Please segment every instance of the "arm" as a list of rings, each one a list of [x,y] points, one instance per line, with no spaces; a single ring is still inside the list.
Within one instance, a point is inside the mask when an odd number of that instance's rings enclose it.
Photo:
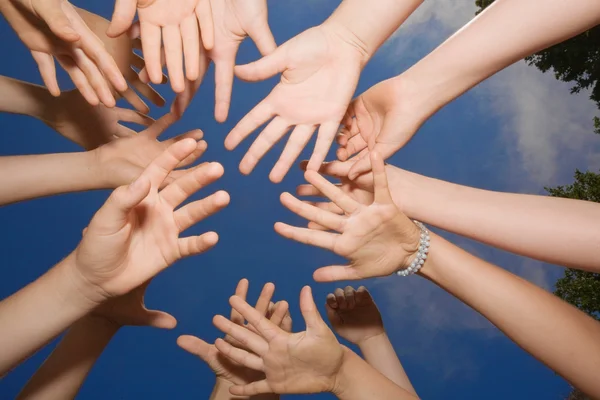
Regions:
[[[368,364],[348,348],[344,348],[344,359],[336,380],[336,385],[332,393],[341,400],[386,399],[416,399],[417,397],[398,386],[379,372],[373,367]]]
[[[600,227],[596,221],[600,221],[600,204],[585,201],[542,196],[495,192],[458,185],[423,176],[388,166],[389,176],[394,181],[390,183],[395,203],[410,217],[430,224],[440,228],[508,251],[554,264],[596,272],[600,271]]]
[[[17,114],[22,114],[42,118],[45,107],[53,98],[46,88],[41,86],[21,81],[4,76],[0,76],[0,91],[2,95],[0,99],[0,111]]]
[[[71,399],[75,397],[94,364],[119,328],[116,324],[104,318],[90,315],[83,318],[75,323],[68,331],[49,357],[28,382],[16,399],[20,400],[33,399],[54,400]]]
[[[521,347],[582,391],[595,398],[600,396],[597,372],[600,367],[600,324],[579,310],[549,293],[519,277],[475,257],[432,233],[430,255],[420,273],[483,315]]]
[[[98,166],[91,152],[69,153],[0,157],[0,169],[4,171],[0,178],[0,184],[4,189],[0,195],[0,205],[51,195],[104,188],[108,187],[101,181]]]
[[[542,6],[537,0],[496,0],[493,4],[457,32],[432,52],[400,76],[408,97],[415,107],[411,107],[416,111],[423,110],[422,122],[442,107],[485,79],[517,61],[536,52],[572,37],[600,23],[600,3],[594,0],[575,0],[567,2],[560,0],[545,1]]]

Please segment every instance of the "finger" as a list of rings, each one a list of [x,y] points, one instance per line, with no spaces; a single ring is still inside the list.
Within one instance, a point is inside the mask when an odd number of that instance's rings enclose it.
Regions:
[[[358,270],[353,267],[347,266],[328,266],[317,269],[313,274],[313,278],[318,282],[330,282],[348,280],[358,280],[370,277],[370,275],[365,275],[361,274]]]
[[[238,311],[245,319],[248,323],[252,325],[264,339],[268,342],[272,340],[281,332],[280,328],[269,321],[262,313],[250,306],[247,302],[236,296],[232,296],[230,299],[230,305]],[[268,343],[265,347],[260,348],[261,353],[255,351],[256,354],[260,355],[264,354],[264,350],[268,350]],[[231,335],[238,340],[241,339],[235,335]],[[245,331],[250,332],[248,329],[242,328],[239,329],[245,329]]]
[[[389,189],[387,177],[385,169],[385,165],[382,156],[376,151],[370,151],[370,159],[373,172],[374,190],[374,198],[375,202],[382,204],[392,204],[393,202]]]
[[[259,24],[255,25],[255,28],[251,29],[248,33],[251,39],[253,40],[262,56],[265,56],[275,51],[277,47],[275,40],[271,31],[269,27],[268,23],[264,24]]]
[[[296,193],[298,196],[309,197],[325,197],[321,192],[321,191],[316,188],[311,184],[302,184],[296,187]]]
[[[208,232],[201,235],[182,238],[178,239],[178,243],[179,251],[181,257],[187,257],[200,254],[207,251],[216,245],[218,241],[218,235],[214,232]]]
[[[89,83],[85,75],[78,66],[74,64],[73,60],[67,57],[57,56],[58,62],[69,75],[71,79],[80,92],[87,102],[93,106],[99,105],[100,101],[96,93],[92,87]]]
[[[200,71],[200,37],[197,17],[193,15],[184,19],[181,24],[180,29],[183,47],[185,65],[186,79],[192,81],[198,79]]]
[[[313,153],[308,164],[307,169],[317,171],[327,157],[330,148],[335,138],[339,125],[339,121],[337,122],[322,124],[319,128],[317,139]]]
[[[289,304],[285,301],[280,301],[275,305],[272,313],[270,317],[270,321],[277,326],[281,327],[284,319],[288,313],[289,309]]]
[[[301,125],[295,127],[279,159],[275,165],[269,177],[272,182],[277,183],[281,182],[293,164],[306,146],[312,135],[315,129],[315,125]]]
[[[111,21],[107,30],[106,34],[110,37],[114,38],[119,36],[127,31],[131,25],[135,16],[137,5],[137,0],[116,0],[115,6]]]
[[[265,123],[268,120],[274,116],[274,111],[267,101],[268,97],[256,106],[245,116],[238,123],[230,132],[225,139],[225,147],[229,150],[233,150],[247,137],[259,127]]]
[[[344,290],[340,288],[337,288],[334,292],[334,293],[338,307],[341,310],[346,310],[348,305],[345,298],[344,294]]]
[[[235,291],[235,295],[241,298],[245,301],[246,299],[249,285],[249,281],[246,279],[241,279],[238,284]],[[231,321],[239,325],[244,325],[244,319],[242,315],[236,310],[232,308],[230,318]]]
[[[252,82],[264,80],[284,71],[286,67],[285,59],[286,45],[284,44],[276,49],[274,52],[254,62],[248,64],[235,67],[235,75],[239,78],[245,81],[250,81]]]
[[[300,306],[301,312],[306,324],[307,331],[314,329],[321,329],[325,324],[318,310],[314,301],[311,288],[308,286],[304,286],[301,292],[300,297]]]
[[[367,144],[364,140],[361,135],[357,135],[348,140],[344,148],[338,148],[336,155],[340,161],[345,161],[352,156],[357,153],[367,148]]]
[[[137,132],[120,124],[117,124],[117,128],[115,133],[114,131],[114,138],[108,139],[107,138],[107,143],[115,139],[126,137],[136,136]]]
[[[266,316],[268,311],[269,304],[273,296],[275,289],[275,285],[269,282],[264,285],[256,304],[254,308],[264,316]]]
[[[151,187],[148,177],[142,174],[135,181],[128,185],[119,187],[113,191],[105,203],[98,211],[87,228],[93,230],[100,229],[102,235],[109,235],[117,232],[124,227],[129,220],[128,216],[132,209],[142,202],[143,199],[149,194]],[[99,225],[98,229],[95,225]]]
[[[212,15],[212,11],[211,7],[210,0],[199,0],[196,9],[196,17],[197,17],[202,39],[203,46],[207,50],[211,50],[214,46],[214,25]]]
[[[184,139],[188,138],[192,138],[197,141],[198,141],[203,138],[204,135],[202,130],[198,129],[193,130],[186,133],[172,138],[164,141],[163,143],[170,145],[171,144]],[[207,142],[201,141],[205,143]]]
[[[365,286],[360,286],[356,291],[355,296],[356,304],[366,304],[373,299],[370,293]]]
[[[192,195],[202,188],[218,180],[224,173],[223,166],[219,163],[213,162],[200,168],[191,170],[187,173],[163,189],[160,194],[162,199],[173,208],[176,207]]]
[[[161,329],[171,329],[175,328],[177,324],[177,320],[171,315],[165,312],[154,310],[147,310],[140,324],[142,326],[149,326]]]
[[[335,310],[336,309],[338,308],[338,305],[335,294],[333,293],[329,293],[326,298],[326,303],[330,308]]]
[[[144,58],[132,51],[130,55],[130,66],[136,68],[140,71],[145,67],[145,63]],[[135,47],[134,43],[139,43],[139,46],[141,46],[141,39],[136,39],[131,41],[133,49]]]
[[[288,209],[301,217],[325,227],[331,230],[334,230],[342,233],[344,228],[345,218],[339,215],[331,213],[313,206],[296,198],[285,191],[280,197],[281,203]]]
[[[189,204],[176,211],[174,214],[175,221],[181,233],[198,222],[216,213],[224,208],[229,204],[230,200],[229,194],[224,191],[219,191],[208,197]]]
[[[185,111],[188,107],[196,93],[201,84],[204,71],[202,71],[202,77],[197,80],[193,82],[188,80],[186,80],[185,84],[186,86],[183,92],[176,95],[176,97],[171,107],[171,112],[180,117],[184,114]]]
[[[149,100],[158,107],[163,107],[166,103],[165,99],[153,88],[148,84],[144,84],[141,80],[137,79],[132,82],[133,87],[143,96]]]
[[[215,345],[219,351],[228,358],[236,363],[248,368],[258,371],[264,371],[264,367],[262,359],[254,354],[248,352],[248,351],[233,346],[229,343],[222,339],[218,339],[215,341]]]
[[[359,203],[357,202],[339,188],[314,171],[305,171],[305,179],[323,193],[328,198],[332,201],[348,214],[354,213],[359,207]]]
[[[157,120],[152,123],[147,129],[140,133],[149,137],[149,138],[156,139],[170,126],[177,121],[177,117],[171,113],[167,113]]]
[[[242,326],[234,323],[222,316],[216,315],[213,319],[213,325],[224,333],[232,337],[244,346],[244,348],[248,349],[257,355],[260,356],[268,352],[269,346],[267,342],[264,338]],[[237,307],[233,307],[244,316],[244,312]],[[238,299],[242,301],[244,300]]]
[[[293,325],[293,321],[289,311],[289,308],[280,326],[283,331],[290,333],[292,332]]]
[[[347,305],[348,310],[353,310],[356,304],[355,293],[354,287],[348,286],[344,288],[344,295]]]
[[[36,51],[32,51],[31,53],[34,60],[37,63],[40,74],[44,83],[51,95],[56,97],[60,95],[60,90],[57,79],[56,74],[56,69],[54,59],[52,55],[45,53]]]
[[[168,175],[187,157],[196,149],[197,145],[196,141],[192,139],[186,139],[175,143],[170,146],[154,160],[150,164],[141,175],[147,177],[150,181],[153,188],[159,188]]]
[[[266,379],[262,380],[256,381],[243,386],[239,385],[235,385],[230,387],[230,394],[238,396],[253,396],[266,393],[271,393],[273,392],[268,383]]]
[[[141,28],[143,52],[146,66],[146,70],[151,82],[157,84],[161,83],[162,79],[161,52],[161,31],[160,27],[142,21],[140,25]]]
[[[138,124],[144,126],[148,126],[156,122],[150,117],[140,112],[128,109],[120,108],[116,108],[118,118],[121,121]]]
[[[118,94],[125,99],[133,108],[143,114],[147,114],[150,112],[150,108],[147,105],[133,89],[129,88],[124,92]]]
[[[258,136],[245,155],[240,163],[239,169],[244,174],[249,174],[256,166],[260,160],[287,132],[290,126],[283,118],[275,117]]]
[[[208,363],[209,359],[210,351],[212,346],[208,343],[201,339],[190,335],[182,335],[177,338],[177,343],[179,347],[190,353],[199,357],[204,361]]]
[[[172,89],[176,93],[182,93],[185,87],[183,68],[183,53],[181,33],[178,26],[168,26],[163,27],[162,31],[163,35],[163,41],[165,52],[166,64]],[[159,82],[153,80],[154,84]]]
[[[77,65],[85,75],[101,102],[106,106],[110,108],[115,106],[116,102],[106,81],[104,76],[95,64],[87,56],[81,49],[75,49],[73,52],[74,60]]]
[[[69,7],[70,5],[63,2],[46,1],[42,2],[37,2],[35,8],[35,12],[48,26],[53,33],[61,39],[67,42],[75,42],[80,39],[80,35],[76,31],[65,13],[63,6],[64,7]]]
[[[295,227],[279,222],[275,223],[275,231],[282,236],[295,241],[306,244],[327,249],[333,251],[336,239],[340,235],[334,233],[312,230],[304,228]]]
[[[339,215],[344,215],[344,211],[332,202],[315,202],[305,201],[305,203],[313,206],[320,209]]]
[[[215,92],[215,118],[218,122],[222,122],[226,121],[228,114],[230,105],[234,74],[233,72],[235,64],[235,52],[225,57],[220,57],[215,63],[215,83],[216,87]],[[235,50],[237,53],[237,48]]]
[[[129,37],[132,41],[132,48],[136,49],[141,50],[141,42],[140,38],[141,34],[140,22],[136,21],[128,28],[126,33],[128,38]]]
[[[326,162],[321,164],[318,171],[321,175],[325,175],[340,178],[348,177],[348,173],[353,165],[352,161],[341,162],[339,161],[333,161],[331,162]],[[303,160],[300,164],[300,169],[307,171],[308,162]]]

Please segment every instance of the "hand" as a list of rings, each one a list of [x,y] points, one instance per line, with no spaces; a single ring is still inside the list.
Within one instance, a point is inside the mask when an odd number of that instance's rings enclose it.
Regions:
[[[115,100],[108,85],[107,80],[120,92],[127,90],[127,84],[117,65],[98,38],[88,27],[71,4],[65,0],[7,0],[0,3],[0,9],[21,40],[31,51],[40,71],[43,81],[52,95],[57,96],[61,93],[56,77],[54,56],[66,71],[85,99],[93,106],[101,102],[108,107],[115,107]]]
[[[80,92],[76,91],[71,91],[63,93],[48,105],[46,115],[42,117],[43,122],[66,138],[87,150],[91,150],[121,137],[134,136],[136,132],[120,124],[119,121],[134,123],[146,126],[150,125],[154,120],[147,116],[135,111],[118,107],[108,108],[102,105],[92,106],[84,100]]]
[[[264,379],[264,374],[231,360],[219,353],[214,344],[210,344],[196,337],[187,335],[183,335],[178,338],[177,342],[180,347],[192,354],[196,355],[208,364],[215,374],[217,378],[222,380],[231,385],[246,385],[257,380]],[[291,332],[291,318],[289,314],[287,302],[283,301],[274,305],[270,302],[274,291],[274,285],[268,282],[264,287],[256,304],[256,308],[262,315],[270,320],[274,324],[287,332]],[[239,283],[234,293],[245,301],[248,288],[248,279],[242,279]],[[234,323],[244,327],[244,318],[234,309],[232,309],[230,319]],[[241,343],[229,336],[224,339],[240,348],[244,348]],[[270,303],[273,307],[269,307]]]
[[[107,37],[106,31],[110,23],[109,21],[100,16],[80,8],[76,8],[78,13],[89,28],[101,41],[116,63],[129,85],[128,89],[122,93],[112,92],[116,96],[122,96],[128,102],[138,111],[147,115],[150,110],[146,104],[134,90],[136,90],[158,107],[165,106],[165,101],[163,97],[147,83],[142,82],[133,68],[140,70],[144,68],[145,64],[144,59],[135,53],[134,49],[141,50],[141,40],[138,38],[139,34],[139,24],[135,24],[126,35],[121,35],[115,38]],[[167,82],[167,77],[163,75],[163,83]]]
[[[346,266],[328,266],[316,270],[313,276],[318,281],[356,280],[371,277],[390,275],[399,269],[410,264],[409,260],[417,255],[420,239],[420,229],[401,212],[393,202],[389,190],[383,160],[377,152],[372,152],[370,157],[373,169],[374,191],[374,202],[367,206],[358,202],[314,171],[306,171],[305,178],[322,193],[335,203],[346,215],[339,215],[302,202],[287,192],[281,195],[282,204],[300,216],[338,233],[326,232],[319,230],[294,227],[279,222],[275,224],[275,230],[284,237],[303,243],[321,247],[349,259],[350,264]]]
[[[214,38],[210,0],[179,0],[175,3],[169,0],[117,0],[111,23],[107,32],[107,36],[114,37],[119,36],[129,29],[133,21],[137,7],[140,24],[143,50],[150,79],[153,83],[158,84],[162,82],[161,59],[161,34],[165,52],[165,58],[172,88],[177,93],[184,91],[185,83],[182,61],[185,57],[185,77],[189,80],[193,81],[198,79],[200,72],[200,38],[207,49],[212,49]]]
[[[207,143],[201,140],[204,133],[200,130],[194,130],[189,132],[161,142],[156,139],[177,119],[171,114],[166,114],[147,129],[135,135],[119,138],[94,150],[94,158],[101,175],[101,181],[105,183],[107,188],[114,188],[131,183],[140,176],[143,171],[149,164],[172,144],[190,137],[198,142],[195,151],[175,167],[182,168],[191,164],[201,157],[207,147]],[[187,170],[176,170],[169,173],[161,185],[168,185],[188,172]]]
[[[373,299],[368,291],[364,286],[360,286],[356,291],[350,285],[343,289],[339,288],[327,296],[326,308],[328,317],[335,332],[340,336],[352,343],[358,345],[371,338],[385,333],[381,315]]]
[[[344,350],[321,317],[313,300],[310,287],[304,287],[300,296],[300,308],[306,323],[306,331],[298,333],[289,333],[276,326],[238,296],[230,297],[230,304],[255,328],[258,333],[253,332],[221,316],[215,316],[214,323],[216,327],[246,345],[251,352],[237,348],[222,339],[217,339],[215,344],[219,352],[236,362],[248,367],[265,373],[265,379],[244,385],[231,386],[230,392],[235,395],[250,396],[265,393],[291,394],[333,391],[336,385],[336,377],[343,363]]]
[[[112,297],[124,295],[147,281],[179,259],[206,251],[218,243],[217,233],[211,232],[198,236],[179,238],[179,234],[199,221],[225,207],[230,199],[226,192],[220,191],[206,198],[193,202],[175,210],[184,200],[201,188],[219,179],[223,173],[223,167],[217,163],[210,163],[189,171],[159,192],[158,188],[173,170],[196,150],[197,142],[189,138],[174,143],[153,161],[131,185],[118,187],[93,218],[79,245],[73,254],[73,275],[76,283],[90,300],[100,303]]]
[[[209,53],[209,57],[215,62],[216,80],[215,119],[223,123],[227,118],[230,104],[237,50],[242,41],[248,36],[252,38],[263,56],[270,54],[277,48],[276,44],[268,24],[267,0],[211,0],[211,4],[214,26],[214,47]]]
[[[386,159],[390,157],[408,142],[424,122],[420,116],[424,114],[410,109],[411,102],[405,98],[402,88],[402,82],[396,77],[376,84],[353,101],[348,108],[344,121],[343,134],[339,136],[338,141],[340,147],[337,152],[338,158],[343,161],[356,154],[355,163],[349,172],[348,176],[352,181],[360,174],[370,171],[368,152],[373,149],[378,152]]]
[[[324,160],[337,133],[341,121],[357,85],[363,61],[363,55],[354,45],[350,44],[330,26],[326,24],[312,28],[295,37],[278,48],[271,54],[251,64],[235,67],[236,75],[243,80],[252,81],[263,80],[282,72],[281,81],[266,98],[255,107],[234,127],[225,140],[225,147],[232,150],[256,129],[270,119],[272,120],[254,142],[240,163],[240,171],[245,174],[249,174],[268,150],[288,132],[291,127],[295,127],[279,160],[271,172],[270,179],[274,182],[280,182],[310,139],[316,127],[319,126],[319,134],[308,168],[316,170]]]
[[[166,329],[171,329],[175,327],[177,323],[176,319],[170,314],[160,311],[146,309],[144,302],[144,295],[150,281],[148,281],[127,294],[109,300],[99,306],[91,312],[91,316],[101,317],[111,322],[118,328],[129,325],[132,326],[148,326]]]

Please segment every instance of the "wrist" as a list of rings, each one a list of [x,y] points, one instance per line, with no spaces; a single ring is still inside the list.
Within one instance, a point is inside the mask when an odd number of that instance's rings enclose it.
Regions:
[[[105,155],[114,147],[108,143],[95,149],[86,151],[85,153],[84,164],[90,176],[91,181],[93,181],[96,188],[99,189],[113,189],[121,185],[116,182],[115,174],[110,172],[110,156]]]
[[[387,340],[389,340],[385,331],[383,329],[380,333],[365,337],[356,343],[360,350],[364,352],[364,349],[370,348],[378,345]]]
[[[96,314],[92,311],[76,323],[84,330],[93,334],[89,336],[108,342],[118,331],[122,326],[109,318]]]
[[[351,350],[345,346],[342,346],[343,350],[343,355],[341,367],[335,377],[333,386],[331,393],[340,399],[344,397],[345,393],[352,391],[352,383],[354,379],[353,376],[353,372],[355,369],[357,355]]]
[[[320,26],[323,31],[340,43],[343,48],[346,48],[351,56],[356,58],[360,63],[361,69],[364,67],[371,57],[371,54],[368,47],[357,35],[353,33],[351,29],[339,21],[337,22],[333,15]]]

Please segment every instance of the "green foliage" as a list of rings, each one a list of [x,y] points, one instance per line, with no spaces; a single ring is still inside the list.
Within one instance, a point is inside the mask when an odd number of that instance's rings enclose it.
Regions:
[[[566,269],[563,277],[557,281],[556,286],[555,294],[562,299],[568,302],[598,320],[600,320],[600,274],[570,269]],[[578,170],[575,173],[575,182],[570,185],[553,188],[545,188],[551,196],[590,201],[600,203],[600,174],[594,173],[589,171],[584,173]]]
[[[594,131],[596,134],[600,134],[600,118],[596,117],[594,117]]]

